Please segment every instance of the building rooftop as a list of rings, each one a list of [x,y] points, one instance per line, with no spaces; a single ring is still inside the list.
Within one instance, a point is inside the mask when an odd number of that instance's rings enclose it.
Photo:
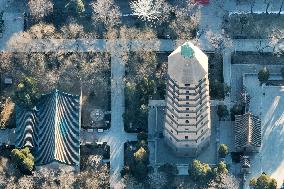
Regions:
[[[235,118],[235,147],[237,148],[241,148],[250,146],[259,147],[261,146],[261,120],[256,116],[249,112],[242,115],[236,115]]]
[[[17,106],[16,111],[16,146],[20,148],[29,147],[33,150],[36,161],[36,165],[41,165],[50,163],[56,161],[70,165],[79,165],[80,157],[80,131],[81,117],[80,113],[81,109],[80,104],[80,96],[68,94],[57,90],[48,94],[42,95],[37,104],[33,109],[29,110]]]
[[[176,81],[177,82],[185,84],[198,84],[201,79],[203,79],[208,72],[208,58],[205,53],[202,52],[199,48],[195,46],[190,42],[187,42],[180,46],[173,52],[169,55],[168,60],[168,73],[172,79]]]

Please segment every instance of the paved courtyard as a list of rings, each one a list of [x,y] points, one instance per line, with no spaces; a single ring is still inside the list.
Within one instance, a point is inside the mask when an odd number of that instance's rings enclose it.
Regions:
[[[257,176],[263,172],[267,173],[277,180],[278,186],[282,186],[281,185],[284,179],[284,115],[284,86],[260,86],[256,73],[251,75],[247,75],[244,79],[244,84],[245,84],[249,94],[252,96],[251,101],[250,110],[255,114],[261,117],[262,123],[262,146],[260,152],[253,157],[252,158],[251,174],[248,176],[245,188],[248,188],[248,182],[252,177]]]
[[[253,64],[232,64],[231,67],[231,82],[230,80],[231,86],[230,84],[231,90],[231,99],[234,103],[235,102],[238,100],[239,100],[241,89],[242,91],[243,85],[243,74],[248,73],[253,73],[257,74],[259,70],[263,68],[263,65]],[[281,68],[284,66],[282,65],[267,65],[266,67],[269,69],[270,73],[278,73],[279,75]]]

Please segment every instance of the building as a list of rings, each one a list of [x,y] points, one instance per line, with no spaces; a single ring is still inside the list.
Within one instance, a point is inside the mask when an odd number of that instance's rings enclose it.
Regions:
[[[211,132],[209,92],[208,71],[208,58],[200,49],[189,42],[186,42],[169,55],[168,60],[168,78],[167,85],[166,108],[166,115],[164,129],[164,135],[166,143],[172,148],[176,155],[183,156],[196,157],[203,147],[208,146],[210,139]]]
[[[261,146],[261,122],[260,118],[256,116],[249,112],[242,115],[236,115],[235,118],[235,124],[234,128],[235,138],[235,147],[237,152],[258,152]]]
[[[55,161],[70,165],[74,165],[79,166],[80,160],[80,138],[81,116],[81,101],[79,95],[71,95],[57,90],[49,94],[42,95],[35,107],[30,110],[17,106],[16,111],[16,147],[20,148],[29,147],[32,151],[35,158],[35,165],[41,165],[48,164]]]

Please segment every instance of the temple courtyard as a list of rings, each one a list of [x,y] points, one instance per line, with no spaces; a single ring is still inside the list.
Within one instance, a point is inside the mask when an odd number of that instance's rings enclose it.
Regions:
[[[246,182],[246,188],[248,188],[249,180],[253,177],[259,176],[260,173],[264,172],[270,175],[277,180],[278,186],[282,185],[284,178],[284,150],[283,152],[284,144],[284,86],[267,86],[263,85],[261,86],[258,80],[257,74],[243,74],[243,83],[247,91],[251,98],[250,103],[250,111],[261,118],[262,132],[262,146],[259,153],[255,154],[255,156],[252,156],[251,163],[251,173],[247,175]],[[276,74],[271,74],[270,79],[275,80],[281,79],[281,76]]]

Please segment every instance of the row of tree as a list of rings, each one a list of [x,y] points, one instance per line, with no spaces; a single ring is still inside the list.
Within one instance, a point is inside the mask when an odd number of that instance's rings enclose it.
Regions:
[[[156,30],[162,33],[177,37],[178,38],[191,38],[198,24],[200,13],[199,6],[192,1],[183,0],[176,3],[169,3],[165,0],[137,0],[129,2],[133,13],[127,16],[137,17],[149,24],[146,26],[153,26],[162,25],[162,27],[157,27]],[[73,17],[76,19],[80,16],[84,15],[84,12],[87,8],[91,10],[92,23],[96,28],[97,31],[104,31],[119,27],[121,26],[121,20],[123,16],[117,4],[114,0],[106,0],[94,1],[87,5],[81,0],[65,0],[61,1],[66,5],[60,8],[64,10],[54,10],[55,3],[51,0],[29,0],[28,6],[31,14],[35,20],[41,21],[45,17],[56,13],[61,14],[64,12],[68,11],[67,17]],[[166,28],[167,31],[162,31]]]
[[[198,160],[194,160],[189,166],[189,170],[188,171],[191,178],[202,187],[214,188],[216,189],[223,188],[238,189],[239,187],[239,182],[236,178],[229,174],[227,167],[227,165],[222,161],[218,163],[216,167],[212,167],[205,163],[203,163]]]

